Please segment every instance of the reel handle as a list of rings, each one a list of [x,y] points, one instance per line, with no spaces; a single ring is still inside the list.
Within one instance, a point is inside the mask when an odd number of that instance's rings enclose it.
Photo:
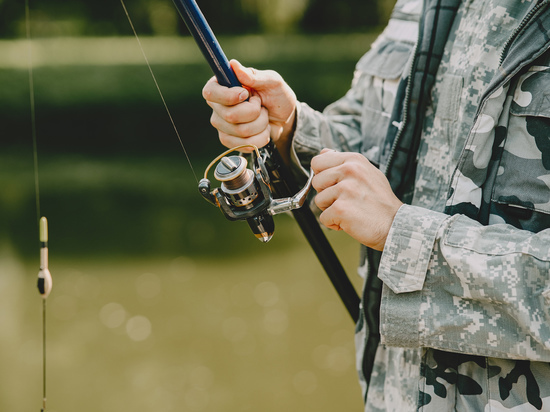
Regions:
[[[292,197],[283,198],[279,199],[273,199],[268,209],[271,215],[275,215],[281,213],[287,212],[301,208],[305,204],[308,195],[312,187],[312,182],[314,175],[313,170],[310,170],[310,174],[308,179],[306,183],[303,188]]]

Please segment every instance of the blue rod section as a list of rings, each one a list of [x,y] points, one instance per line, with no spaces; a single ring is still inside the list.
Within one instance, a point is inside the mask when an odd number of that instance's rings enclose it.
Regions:
[[[211,68],[220,84],[227,87],[241,86],[241,85],[229,64],[229,62],[219,44],[209,25],[197,4],[195,0],[172,0],[185,23]]]

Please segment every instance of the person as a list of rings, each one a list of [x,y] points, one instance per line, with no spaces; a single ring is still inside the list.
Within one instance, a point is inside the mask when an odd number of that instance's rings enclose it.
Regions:
[[[218,129],[221,142],[230,148],[245,142],[262,146],[271,139],[294,168],[314,171],[315,202],[322,211],[320,221],[329,228],[345,231],[362,245],[360,272],[365,278],[360,320],[356,329],[357,362],[366,411],[527,411],[550,410],[550,103],[550,9],[548,0],[398,0],[386,28],[358,63],[349,92],[321,113],[300,101],[278,73],[245,67],[235,61],[230,62],[243,87],[224,88],[211,78],[202,93],[213,112],[211,122]]]

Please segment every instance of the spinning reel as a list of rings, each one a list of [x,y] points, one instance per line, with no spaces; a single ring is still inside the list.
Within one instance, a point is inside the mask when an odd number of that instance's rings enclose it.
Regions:
[[[274,199],[270,176],[266,164],[269,156],[267,152],[261,153],[255,145],[242,145],[226,151],[214,159],[205,170],[204,177],[199,183],[199,192],[210,203],[219,208],[228,220],[246,220],[254,234],[260,241],[266,243],[272,238],[274,231],[274,221],[272,216],[281,213],[290,211],[302,207],[305,202],[310,189],[313,176],[313,171],[304,187],[292,197]],[[248,164],[247,159],[241,155],[227,155],[244,148],[253,148],[251,169],[247,168]],[[218,188],[211,190],[211,184],[208,178],[208,172],[216,162],[218,162],[213,175],[222,185]]]

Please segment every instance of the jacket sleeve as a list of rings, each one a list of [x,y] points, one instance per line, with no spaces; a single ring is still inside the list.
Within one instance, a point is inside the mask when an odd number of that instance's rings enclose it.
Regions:
[[[304,103],[300,103],[297,109],[297,123],[293,141],[293,159],[301,163],[304,168],[308,169],[311,158],[319,153],[321,149],[327,147],[343,151],[362,152],[372,163],[379,164],[380,150],[386,136],[398,86],[401,78],[408,68],[418,30],[418,9],[411,14],[400,13],[398,8],[393,14],[386,28],[373,44],[371,48],[359,61],[356,66],[350,90],[340,99],[330,105],[322,112],[317,111]]]
[[[484,226],[462,215],[451,216],[417,207],[404,205],[396,216],[383,253],[378,277],[385,283],[381,307],[381,326],[382,342],[390,346],[425,347],[494,357],[550,361],[550,229],[534,233],[503,224]]]

